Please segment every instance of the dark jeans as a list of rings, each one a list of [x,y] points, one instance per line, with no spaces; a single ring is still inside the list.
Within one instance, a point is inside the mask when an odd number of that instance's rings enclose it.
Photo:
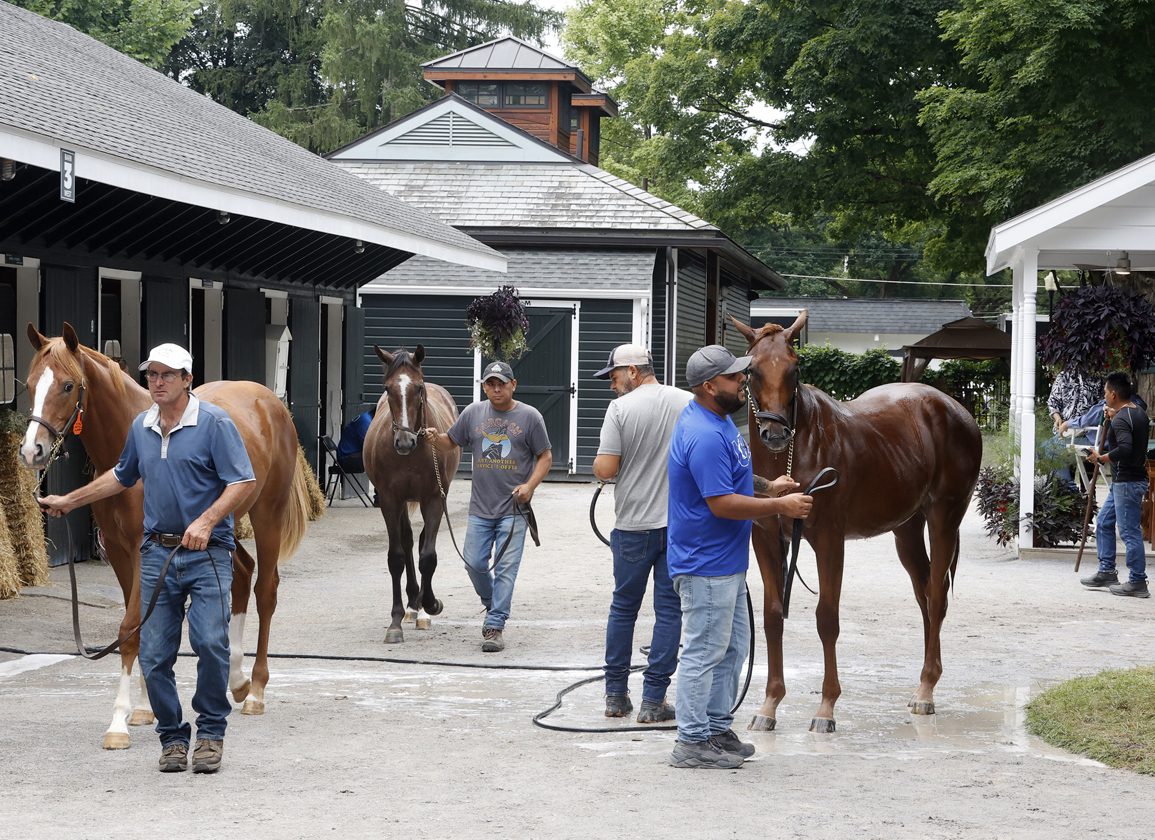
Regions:
[[[635,625],[650,577],[654,580],[653,599],[655,618],[647,669],[643,673],[643,699],[658,702],[664,698],[677,664],[682,618],[680,601],[674,590],[667,568],[667,528],[635,532],[614,529],[611,534],[615,585],[606,632],[605,683],[607,694],[626,694]]]

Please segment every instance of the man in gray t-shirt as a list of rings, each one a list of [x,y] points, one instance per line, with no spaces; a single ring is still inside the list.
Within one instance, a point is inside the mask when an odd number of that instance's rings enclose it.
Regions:
[[[605,665],[606,717],[624,717],[633,709],[627,692],[635,625],[651,573],[654,581],[655,621],[638,717],[640,724],[674,719],[674,710],[664,699],[675,668],[681,631],[681,605],[670,580],[666,562],[667,503],[668,499],[667,462],[669,443],[679,414],[693,400],[691,393],[657,383],[650,355],[643,346],[628,344],[617,347],[611,354],[607,366],[594,375],[608,380],[618,397],[607,408],[593,473],[604,482],[616,477],[615,503],[616,525],[611,535],[615,584],[607,627]]]
[[[488,399],[467,406],[444,435],[429,427],[425,433],[437,448],[446,452],[454,447],[469,447],[473,454],[472,488],[467,532],[463,552],[470,579],[487,612],[482,631],[482,651],[495,652],[504,649],[503,630],[510,613],[513,591],[523,551],[527,520],[515,507],[528,506],[536,489],[548,472],[552,463],[551,446],[542,416],[534,407],[513,400],[517,382],[508,363],[492,362],[484,369],[482,387]],[[495,563],[491,558],[495,548],[501,553]]]

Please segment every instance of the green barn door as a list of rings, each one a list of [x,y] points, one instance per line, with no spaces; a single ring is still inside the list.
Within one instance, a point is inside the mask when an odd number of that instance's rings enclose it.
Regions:
[[[529,324],[528,339],[529,348],[521,358],[511,364],[518,386],[514,398],[536,408],[543,416],[552,447],[553,470],[569,470],[571,456],[570,445],[571,401],[574,384],[572,380],[572,342],[576,309],[573,305],[553,307],[526,307]]]

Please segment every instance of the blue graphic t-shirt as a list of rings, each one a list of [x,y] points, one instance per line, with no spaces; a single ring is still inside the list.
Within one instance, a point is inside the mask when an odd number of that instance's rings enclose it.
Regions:
[[[497,519],[514,514],[511,497],[513,489],[530,478],[538,455],[551,448],[543,418],[536,408],[518,401],[507,411],[497,411],[487,399],[467,406],[448,431],[448,436],[457,445],[471,450],[473,454],[472,485],[469,515],[490,519]]]
[[[667,561],[671,577],[681,574],[709,577],[718,577],[746,572],[749,561],[749,545],[752,523],[746,520],[732,520],[715,517],[706,502],[707,498],[732,494],[753,495],[753,475],[750,451],[745,439],[729,417],[721,417],[694,401],[680,414],[671,442],[668,461],[669,492]]]

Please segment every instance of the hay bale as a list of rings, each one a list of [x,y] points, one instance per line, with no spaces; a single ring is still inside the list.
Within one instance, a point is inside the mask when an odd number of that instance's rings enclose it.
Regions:
[[[303,448],[299,444],[298,451],[298,468],[305,476],[309,501],[307,516],[309,521],[314,521],[323,516],[326,510],[326,498],[320,486],[314,471],[307,461]]]
[[[0,432],[0,506],[3,510],[3,530],[7,538],[7,546],[0,536],[0,597],[12,597],[21,586],[42,586],[48,582],[48,561],[42,515],[35,502],[37,483],[36,473],[20,466],[18,452],[22,434],[14,429],[14,417],[8,416],[1,421],[4,431]],[[16,582],[15,588],[10,585],[13,578]],[[15,412],[4,412],[11,416]]]
[[[247,513],[238,520],[234,522],[234,538],[237,540],[247,540],[253,538],[253,529]]]

